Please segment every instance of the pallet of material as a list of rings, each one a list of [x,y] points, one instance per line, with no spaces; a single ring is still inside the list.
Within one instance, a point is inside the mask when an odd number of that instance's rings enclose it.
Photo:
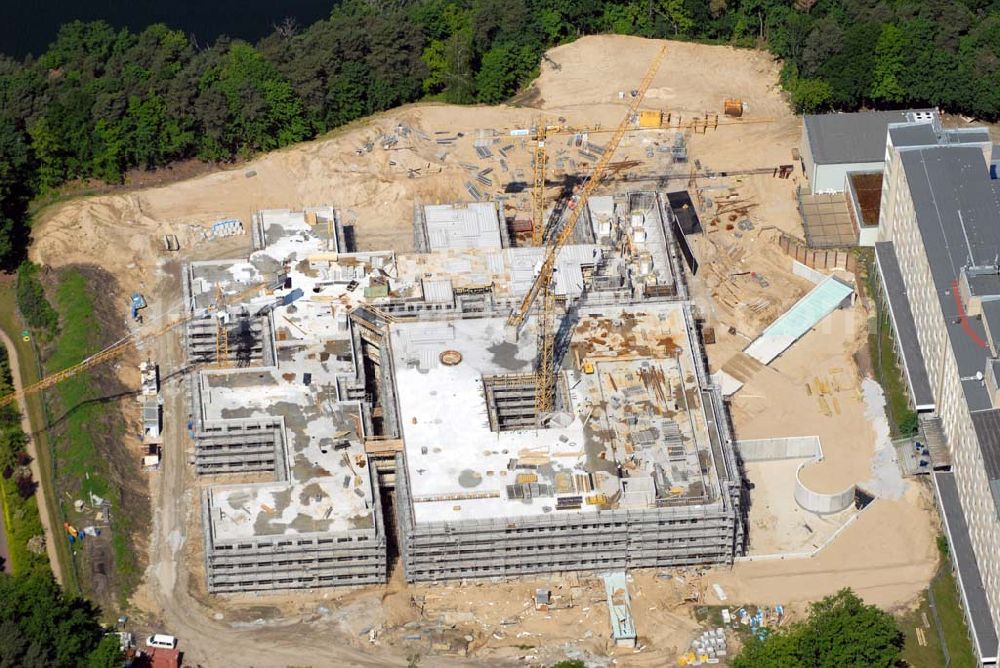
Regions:
[[[467,191],[474,199],[478,201],[482,199],[482,193],[470,182],[465,182],[465,187]]]

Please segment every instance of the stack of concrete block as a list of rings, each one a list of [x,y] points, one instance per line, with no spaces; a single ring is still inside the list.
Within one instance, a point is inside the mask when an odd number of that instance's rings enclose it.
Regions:
[[[720,663],[722,658],[727,656],[727,647],[724,629],[720,627],[703,632],[699,637],[692,641],[691,646],[694,657],[690,664],[695,666],[704,665],[715,665]]]

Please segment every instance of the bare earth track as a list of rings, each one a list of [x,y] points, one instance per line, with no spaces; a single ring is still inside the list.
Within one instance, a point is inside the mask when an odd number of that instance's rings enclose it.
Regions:
[[[35,496],[38,506],[40,519],[44,530],[46,550],[49,561],[53,566],[53,574],[57,582],[62,583],[62,571],[54,565],[59,563],[54,541],[58,539],[52,530],[51,512],[44,494],[39,490]],[[21,415],[21,429],[28,436],[27,451],[32,460],[30,466],[33,479],[37,481],[43,480],[39,467],[35,441],[32,437],[33,432],[25,397],[18,397],[17,407]],[[10,369],[15,391],[19,392],[22,386],[17,350],[5,331],[0,328],[0,339],[7,350]]]

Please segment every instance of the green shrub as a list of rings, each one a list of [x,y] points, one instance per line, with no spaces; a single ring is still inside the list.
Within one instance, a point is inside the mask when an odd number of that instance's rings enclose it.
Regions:
[[[39,278],[39,267],[29,262],[25,262],[20,265],[17,274],[17,288],[16,292],[18,308],[29,327],[47,338],[53,338],[58,332],[58,316],[45,296],[44,289]]]

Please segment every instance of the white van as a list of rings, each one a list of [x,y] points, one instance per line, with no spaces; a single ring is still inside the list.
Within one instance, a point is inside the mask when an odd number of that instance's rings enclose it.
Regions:
[[[146,640],[146,645],[150,647],[168,649],[175,649],[177,644],[177,640],[174,636],[163,634],[156,634],[149,636]]]

